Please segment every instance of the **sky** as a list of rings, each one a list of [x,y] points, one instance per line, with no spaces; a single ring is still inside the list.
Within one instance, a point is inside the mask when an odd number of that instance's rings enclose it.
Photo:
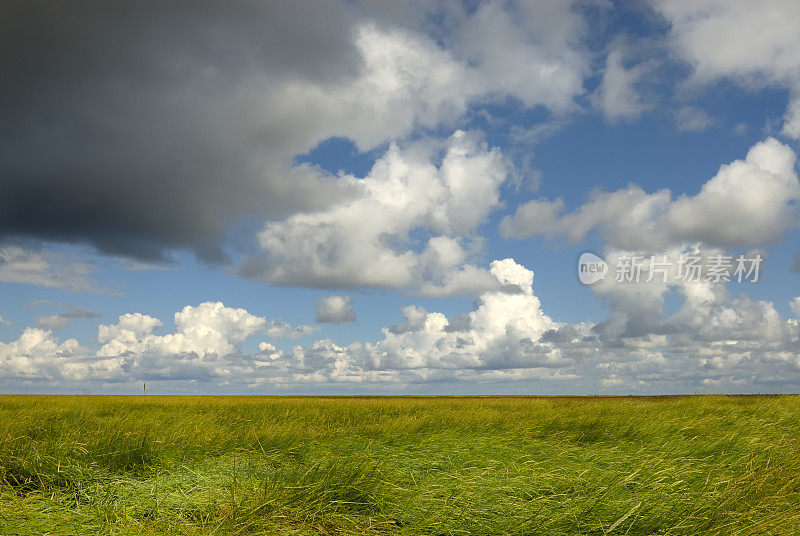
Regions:
[[[305,394],[632,394],[800,392],[800,187],[797,158],[800,140],[800,4],[794,0],[532,1],[208,1],[138,2],[9,0],[0,11],[0,393]]]

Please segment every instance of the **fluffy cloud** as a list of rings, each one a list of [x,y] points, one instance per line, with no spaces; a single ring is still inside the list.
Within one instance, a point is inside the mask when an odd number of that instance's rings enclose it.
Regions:
[[[292,327],[288,324],[253,315],[244,309],[227,307],[220,302],[206,302],[196,306],[187,306],[174,315],[175,331],[164,335],[158,335],[152,332],[163,323],[158,319],[137,313],[122,315],[116,325],[99,325],[98,340],[103,345],[96,354],[115,366],[117,378],[172,379],[204,379],[233,377],[242,380],[265,356],[268,361],[282,355],[271,343],[260,343],[258,356],[246,357],[241,354],[240,344],[256,334],[263,333],[273,337],[298,337],[317,330],[309,326]]]
[[[475,234],[476,229],[500,203],[500,187],[509,176],[510,166],[497,149],[490,149],[476,133],[456,131],[444,145],[441,163],[437,166],[434,160],[436,143],[414,144],[403,149],[393,144],[364,179],[346,176],[339,178],[357,194],[327,210],[298,214],[282,221],[267,223],[258,238],[265,254],[245,261],[242,273],[281,284],[332,287],[366,286],[400,288],[414,286],[429,294],[471,292],[494,283],[487,273],[470,263],[470,259],[482,243]]]
[[[269,332],[267,320],[245,311],[210,302],[186,307],[175,315],[175,332],[163,335],[153,333],[162,323],[158,319],[137,313],[122,315],[116,325],[99,325],[98,340],[102,345],[94,357],[71,339],[60,346],[47,331],[28,329],[18,341],[0,347],[7,362],[3,367],[7,377],[25,375],[22,365],[9,365],[12,359],[22,362],[32,375],[36,366],[50,370],[47,374],[40,370],[39,376],[64,379],[92,377],[106,379],[197,379],[228,378],[239,382],[251,377],[274,383],[344,382],[348,383],[373,382],[421,381],[439,375],[435,370],[493,370],[556,369],[571,364],[546,343],[538,344],[543,334],[560,326],[543,313],[538,299],[532,292],[533,272],[509,259],[492,262],[490,272],[498,289],[482,293],[473,312],[450,321],[441,313],[430,313],[414,306],[404,309],[405,322],[383,330],[384,338],[376,343],[354,343],[344,348],[325,338],[307,346],[296,346],[286,354],[269,342],[261,342],[255,356],[242,355],[236,345],[257,334]]]
[[[551,109],[563,111],[574,107],[573,99],[584,93],[583,78],[590,73],[587,56],[581,44],[587,24],[570,2],[503,2],[495,0],[481,3],[474,12],[460,14],[453,41],[453,53],[462,63],[470,66],[471,83],[477,88],[471,91],[491,95],[509,95],[517,97],[527,106],[543,105]]]
[[[255,356],[244,356],[239,345],[257,334],[293,338],[309,334],[319,328],[303,325],[294,327],[284,322],[268,321],[243,309],[226,307],[221,302],[206,302],[196,306],[186,306],[174,316],[175,330],[161,336],[154,331],[163,325],[159,319],[139,313],[123,314],[116,324],[99,325],[97,339],[101,346],[95,351],[82,347],[72,338],[60,344],[48,330],[27,328],[17,340],[8,344],[0,343],[0,378],[21,378],[56,381],[116,381],[172,379],[202,380],[228,378],[244,382],[254,370],[284,355],[273,344],[262,341]]]
[[[534,200],[518,208],[516,214],[503,220],[501,230],[507,236],[531,236],[536,234],[563,236],[576,243],[597,228],[605,242],[604,257],[613,268],[622,257],[665,258],[671,261],[664,281],[659,274],[652,280],[645,262],[639,282],[616,282],[613,272],[590,289],[608,305],[609,317],[588,327],[564,326],[542,338],[561,341],[559,347],[565,355],[579,351],[592,356],[598,384],[628,392],[678,384],[687,386],[778,385],[800,364],[797,348],[799,333],[796,321],[782,318],[772,303],[743,296],[732,298],[725,285],[705,280],[685,280],[679,277],[677,260],[686,255],[699,256],[705,265],[711,257],[725,254],[726,248],[745,248],[779,242],[785,231],[798,225],[797,202],[800,196],[795,153],[788,147],[771,138],[752,146],[745,159],[726,164],[693,196],[674,197],[667,189],[650,194],[635,185],[613,193],[594,192],[588,202],[573,212],[565,213],[562,200]],[[668,297],[681,303],[678,311],[666,316],[665,309]]]
[[[316,321],[322,323],[338,323],[353,322],[356,318],[356,314],[352,307],[353,301],[352,297],[346,296],[331,295],[319,298],[316,302],[316,306],[317,316]]]
[[[460,379],[516,379],[525,378],[576,379],[575,373],[563,369],[574,364],[573,360],[564,358],[549,343],[539,342],[543,334],[560,326],[542,312],[540,302],[532,291],[533,272],[509,259],[491,263],[490,275],[495,279],[497,290],[483,292],[472,313],[450,320],[442,313],[430,313],[417,306],[403,307],[404,320],[400,323],[383,329],[383,338],[375,343],[356,342],[345,347],[326,339],[320,340],[308,347],[296,346],[288,354],[277,353],[272,345],[263,342],[259,352],[269,356],[262,366],[273,375],[273,381],[287,384],[318,383],[379,383],[454,381]]]
[[[266,358],[266,360],[271,361],[280,358],[282,354],[273,344],[264,341],[259,343],[257,356],[260,360]]]
[[[705,84],[721,79],[730,79],[748,88],[761,88],[767,86],[785,87],[794,90],[795,95],[787,110],[783,133],[794,138],[800,137],[800,108],[797,97],[800,92],[800,36],[796,30],[797,22],[800,18],[800,5],[792,0],[769,0],[762,2],[732,2],[725,0],[670,0],[651,2],[652,7],[666,18],[671,25],[672,45],[675,53],[693,66],[692,84]]]
[[[92,264],[73,262],[68,255],[43,250],[31,249],[10,245],[12,246],[0,246],[0,282],[17,283],[56,288],[60,288],[75,292],[107,292],[97,286],[95,282],[87,276],[96,270]]]
[[[364,150],[407,136],[416,129],[450,125],[463,116],[471,104],[513,97],[528,107],[541,106],[559,113],[570,109],[583,90],[583,79],[590,74],[586,53],[581,44],[586,22],[567,2],[485,2],[473,11],[457,3],[419,4],[412,11],[337,0],[322,2],[173,2],[168,6],[149,0],[124,7],[94,0],[55,5],[27,0],[7,3],[0,35],[0,54],[6,81],[0,89],[0,147],[0,237],[27,236],[65,242],[87,242],[108,253],[160,260],[173,248],[189,249],[207,261],[223,262],[226,230],[242,217],[274,219],[327,206],[350,194],[335,178],[311,166],[295,166],[292,159],[332,136],[348,137]]]
[[[405,322],[391,328],[383,328],[384,339],[373,345],[367,345],[363,351],[374,369],[408,369],[431,368],[459,369],[470,368],[520,368],[558,366],[564,364],[551,349],[536,344],[544,332],[559,326],[542,312],[540,302],[532,291],[533,272],[509,259],[492,262],[490,272],[502,289],[482,293],[476,308],[458,323],[451,323],[442,313],[428,313],[419,307],[408,307],[403,310]]]
[[[574,212],[563,214],[563,201],[535,200],[520,206],[514,215],[503,219],[500,231],[507,237],[522,238],[538,234],[567,237],[572,242],[580,241],[592,229],[599,228],[609,247],[618,249],[653,250],[686,243],[701,242],[712,247],[738,247],[761,246],[779,241],[786,230],[799,224],[796,201],[800,199],[800,183],[795,171],[796,156],[792,149],[771,138],[752,146],[745,159],[722,166],[716,175],[702,186],[699,194],[674,198],[668,189],[649,194],[636,185],[614,192],[594,192],[588,202]]]
[[[49,331],[27,327],[16,341],[7,344],[0,342],[0,377],[5,378],[38,379],[48,379],[64,377],[72,365],[71,357],[78,355],[84,351],[75,339],[69,339],[60,344]]]
[[[315,332],[321,329],[319,326],[314,326],[302,324],[297,326],[292,326],[284,321],[270,321],[267,325],[264,331],[269,337],[276,338],[283,338],[296,339]]]
[[[652,6],[668,20],[672,27],[675,51],[692,64],[695,68],[694,76],[700,81],[705,82],[721,77],[738,77],[750,84],[761,85],[765,82],[792,81],[800,74],[800,56],[796,53],[800,45],[800,37],[796,31],[795,24],[800,16],[800,6],[791,0],[768,0],[759,4],[748,2],[731,2],[724,0],[668,0],[652,2]]]
[[[326,338],[285,351],[264,340],[253,355],[243,354],[239,344],[268,330],[269,322],[246,311],[211,302],[185,308],[175,315],[176,331],[161,336],[154,333],[162,321],[142,314],[123,314],[116,325],[100,325],[97,338],[103,346],[95,353],[71,339],[60,344],[49,331],[27,328],[17,341],[0,345],[0,378],[60,381],[105,381],[202,380],[254,388],[261,386],[292,390],[310,386],[336,385],[367,389],[390,386],[450,385],[464,381],[477,386],[529,381],[548,392],[669,392],[737,386],[746,389],[784,389],[800,376],[800,327],[796,319],[783,319],[772,303],[743,296],[731,298],[724,286],[705,281],[684,282],[668,277],[669,284],[654,278],[650,283],[616,283],[608,279],[591,287],[610,304],[610,317],[601,323],[562,324],[549,318],[533,291],[533,272],[510,259],[494,261],[489,271],[497,286],[480,294],[471,312],[451,317],[416,306],[402,308],[403,321],[382,330],[382,338],[375,342],[354,342],[345,346]],[[676,291],[683,301],[678,311],[666,317],[662,312],[666,293]],[[796,317],[800,312],[800,297],[790,303]],[[706,257],[720,250],[692,250]],[[624,251],[608,253],[611,262]]]
[[[226,307],[220,302],[205,302],[195,307],[187,306],[174,317],[176,328],[174,333],[161,336],[152,333],[161,323],[158,319],[137,313],[122,315],[117,325],[100,325],[98,332],[98,341],[103,344],[98,355],[112,356],[132,354],[179,355],[195,355],[201,358],[209,355],[224,356],[234,352],[236,344],[265,329],[267,322],[265,318],[254,316],[243,309]]]
[[[623,64],[624,49],[620,46],[615,46],[607,55],[605,68],[600,86],[592,96],[592,101],[595,107],[601,111],[606,119],[611,122],[636,119],[645,111],[651,107],[636,86],[653,68],[652,64],[645,62],[633,66],[627,67]]]

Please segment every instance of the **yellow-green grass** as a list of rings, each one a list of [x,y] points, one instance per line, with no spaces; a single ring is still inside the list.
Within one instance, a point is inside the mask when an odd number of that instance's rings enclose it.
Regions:
[[[1,396],[0,401],[0,534],[386,534],[475,535],[645,534],[696,535],[800,534],[800,397],[538,398],[376,398]]]

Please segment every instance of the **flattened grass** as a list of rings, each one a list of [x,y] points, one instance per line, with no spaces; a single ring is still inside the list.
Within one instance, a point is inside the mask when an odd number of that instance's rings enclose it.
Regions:
[[[262,397],[40,397],[4,396],[0,398],[0,534],[255,534],[604,535],[713,535],[800,534],[800,397],[550,398],[284,398]]]

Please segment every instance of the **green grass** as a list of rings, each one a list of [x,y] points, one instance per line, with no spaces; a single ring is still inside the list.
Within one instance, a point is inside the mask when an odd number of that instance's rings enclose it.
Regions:
[[[800,534],[800,397],[550,398],[283,398],[261,397],[82,397],[0,396],[0,534],[168,534],[565,535],[713,535]]]

